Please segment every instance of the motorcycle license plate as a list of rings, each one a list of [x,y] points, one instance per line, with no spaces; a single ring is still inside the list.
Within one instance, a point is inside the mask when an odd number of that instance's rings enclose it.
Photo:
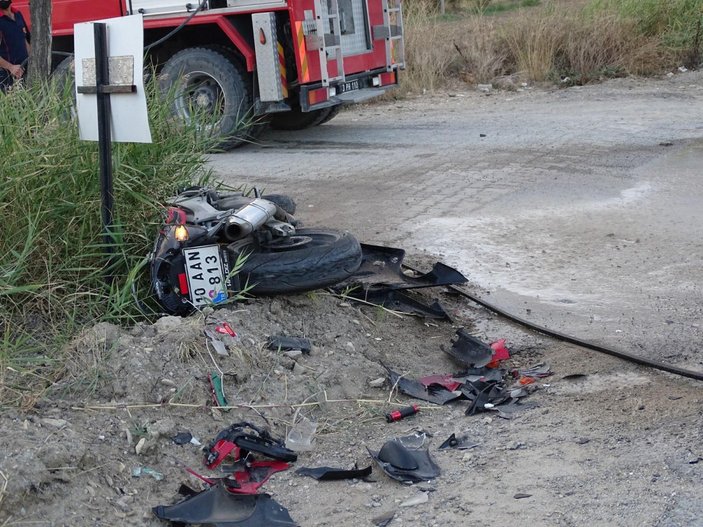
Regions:
[[[185,262],[185,268],[189,290],[190,299],[194,306],[198,307],[210,304],[217,304],[223,302],[227,299],[227,290],[219,245],[211,245],[185,249],[183,251]]]

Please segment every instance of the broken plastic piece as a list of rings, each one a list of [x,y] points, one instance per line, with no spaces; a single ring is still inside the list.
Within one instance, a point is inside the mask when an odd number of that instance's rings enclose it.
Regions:
[[[490,344],[490,346],[493,351],[493,355],[490,362],[486,366],[489,368],[498,368],[501,362],[510,358],[509,350],[505,346],[505,339],[499,339],[499,340]]]
[[[402,264],[405,253],[403,249],[364,244],[362,242],[362,263],[356,272],[342,284],[343,289],[347,285],[360,283],[369,286],[380,285],[396,289],[404,289],[452,285],[466,283],[467,279],[459,271],[439,262],[435,263],[432,270],[425,274],[412,276],[403,272]]]
[[[390,511],[383,514],[372,519],[373,524],[377,527],[387,527],[391,522],[394,518],[396,513],[395,511]]]
[[[465,383],[462,387],[462,392],[471,402],[464,414],[471,415],[491,409],[495,406],[504,403],[510,399],[510,395],[508,391],[499,384],[495,382],[488,382],[477,381]]]
[[[272,437],[268,431],[259,428],[249,422],[239,422],[222,431],[218,435],[208,446],[205,450],[205,464],[208,468],[213,469],[220,465],[225,458],[231,454],[235,462],[247,457],[249,452],[256,452],[273,459],[289,462],[297,461],[297,454],[284,446],[283,442]]]
[[[227,407],[228,403],[224,394],[222,380],[217,373],[210,373],[209,376],[210,386],[214,404],[220,407]]]
[[[229,355],[227,351],[226,345],[221,341],[215,333],[208,329],[205,329],[204,331],[216,353],[221,356],[227,356]]]
[[[345,294],[347,297],[362,300],[366,302],[384,307],[395,311],[422,316],[426,318],[441,320],[452,320],[439,302],[435,301],[429,305],[422,302],[397,289],[383,287],[379,289],[374,288],[370,289],[356,288]]]
[[[134,467],[131,472],[132,476],[137,478],[143,476],[150,476],[156,480],[160,481],[164,479],[164,475],[161,473],[151,468],[147,467],[143,467]]]
[[[416,380],[404,378],[398,373],[383,365],[388,372],[391,385],[397,387],[399,391],[412,397],[430,402],[434,404],[443,405],[462,396],[460,393],[451,392],[440,386],[434,385],[426,387]]]
[[[309,419],[302,415],[301,414],[287,434],[285,442],[286,447],[296,452],[303,451],[310,451],[313,447],[314,436],[317,429],[317,423]]]
[[[455,379],[452,374],[445,374],[441,375],[431,375],[422,377],[418,380],[423,386],[429,387],[432,385],[439,385],[452,392],[457,390],[462,385],[464,381]]]
[[[439,476],[441,471],[431,458],[428,450],[424,445],[426,437],[423,433],[397,438],[386,442],[378,453],[368,452],[388,476],[399,481],[415,483],[432,479]]]
[[[552,375],[553,373],[548,365],[544,363],[540,363],[529,368],[523,370],[519,370],[519,375],[525,377],[540,378],[544,378]]]
[[[447,440],[445,440],[439,448],[439,450],[453,448],[451,449],[463,450],[470,449],[478,446],[478,443],[471,441],[467,435],[464,435],[457,437],[455,433],[452,433]]]
[[[192,525],[197,524],[204,524],[214,527],[258,527],[262,526],[273,527],[296,526],[287,509],[275,501],[268,494],[248,495],[234,495],[230,493],[221,485],[215,485],[207,490],[192,495],[173,505],[154,507],[152,510],[156,517],[178,524]]]
[[[320,481],[328,481],[348,479],[358,479],[368,477],[372,472],[372,467],[368,465],[368,467],[361,469],[356,468],[349,470],[327,467],[322,467],[312,468],[304,467],[296,470],[296,474],[303,476],[308,476]]]
[[[493,356],[493,351],[491,347],[469,334],[465,329],[461,328],[456,333],[458,338],[452,342],[452,347],[449,349],[442,347],[443,351],[462,364],[469,367],[481,367],[487,365],[491,360]]]
[[[216,327],[215,330],[219,333],[224,335],[228,335],[232,337],[237,338],[238,336],[237,334],[231,327],[227,322],[223,322],[221,325]]]
[[[271,350],[277,350],[286,351],[299,350],[306,354],[310,352],[312,347],[312,343],[309,339],[301,337],[270,336],[267,342],[267,348]]]

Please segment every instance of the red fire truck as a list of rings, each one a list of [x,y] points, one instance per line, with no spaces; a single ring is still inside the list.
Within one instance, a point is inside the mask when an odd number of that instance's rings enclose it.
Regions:
[[[52,0],[53,49],[57,56],[73,52],[73,27],[75,23],[138,14],[144,17],[146,54],[158,72],[162,88],[177,93],[172,111],[187,120],[194,111],[214,113],[224,149],[233,147],[248,139],[260,126],[256,123],[264,118],[273,128],[294,130],[322,124],[335,116],[343,104],[357,103],[379,95],[398,84],[398,69],[404,69],[404,50],[401,0],[191,0]],[[29,0],[15,0],[13,4],[29,18]],[[57,66],[65,70],[72,61],[70,57]]]

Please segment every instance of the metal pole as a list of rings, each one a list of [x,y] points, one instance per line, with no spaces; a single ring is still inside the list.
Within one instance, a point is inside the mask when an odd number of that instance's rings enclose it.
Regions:
[[[113,278],[109,269],[111,265],[114,251],[114,239],[112,234],[113,220],[113,183],[111,145],[111,127],[110,98],[109,94],[103,92],[103,87],[109,85],[109,70],[106,23],[94,23],[95,58],[97,97],[98,141],[100,164],[101,203],[101,214],[103,226],[103,235],[108,268],[107,279],[108,283],[112,282]]]

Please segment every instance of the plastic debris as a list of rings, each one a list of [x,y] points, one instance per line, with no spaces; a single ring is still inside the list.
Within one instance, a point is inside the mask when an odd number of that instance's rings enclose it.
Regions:
[[[220,326],[216,326],[215,331],[218,333],[225,335],[229,335],[229,336],[234,338],[238,338],[238,335],[227,322],[223,322]]]
[[[225,343],[222,342],[215,333],[208,329],[205,329],[204,332],[208,338],[210,343],[215,351],[219,356],[229,356]]]
[[[202,443],[189,432],[180,432],[171,438],[173,442],[178,445],[184,445],[189,443],[199,447]]]
[[[161,473],[151,468],[139,466],[140,467],[134,467],[131,472],[132,477],[138,478],[142,476],[151,476],[154,480],[160,481],[164,479],[164,475]]]
[[[285,443],[287,448],[297,452],[308,451],[312,450],[313,446],[314,436],[317,429],[317,423],[309,419],[302,415],[299,415],[297,420],[287,434]]]
[[[228,402],[224,394],[222,380],[218,373],[210,373],[209,376],[209,380],[212,398],[215,405],[219,407],[228,407]]]
[[[452,392],[440,386],[436,386],[426,387],[416,380],[406,378],[394,371],[384,365],[388,372],[391,385],[397,388],[401,392],[412,397],[430,402],[435,404],[442,405],[457,398],[461,397],[461,393]]]
[[[372,472],[372,468],[371,466],[361,469],[356,468],[356,465],[355,468],[350,470],[328,467],[318,467],[314,468],[304,467],[297,469],[295,473],[301,476],[307,476],[320,481],[328,481],[348,479],[358,479],[368,477]]]
[[[460,450],[465,450],[477,447],[478,443],[473,442],[467,435],[462,435],[457,437],[455,433],[452,433],[447,440],[446,440],[440,445],[439,450],[448,449],[450,448]]]
[[[306,338],[300,337],[270,336],[267,342],[267,348],[271,350],[291,351],[298,350],[306,354],[310,353],[312,348],[312,344],[310,340]]]
[[[190,494],[185,499],[173,505],[168,506],[160,505],[152,509],[155,516],[161,519],[182,525],[195,525],[206,524],[213,527],[232,527],[289,526],[293,527],[297,525],[290,516],[288,510],[266,494],[250,495],[235,495],[228,492],[223,485],[215,485],[208,489],[197,493],[188,487],[180,489],[182,494]]]
[[[493,350],[493,354],[490,362],[486,366],[489,368],[498,368],[501,362],[509,359],[510,355],[509,350],[505,347],[505,343],[506,339],[499,339],[499,340],[490,344],[491,349]]]
[[[373,525],[376,527],[387,527],[391,523],[395,516],[396,512],[394,511],[390,511],[383,514],[372,519]]]
[[[425,444],[427,436],[423,433],[393,439],[385,443],[379,452],[375,453],[369,450],[371,456],[388,476],[399,481],[414,483],[430,480],[440,475],[440,469],[431,458]]]
[[[462,364],[468,367],[481,367],[487,365],[492,359],[494,352],[492,348],[478,339],[469,334],[465,329],[462,328],[456,331],[457,339],[452,342],[452,347],[448,349],[442,346],[443,351]]]

